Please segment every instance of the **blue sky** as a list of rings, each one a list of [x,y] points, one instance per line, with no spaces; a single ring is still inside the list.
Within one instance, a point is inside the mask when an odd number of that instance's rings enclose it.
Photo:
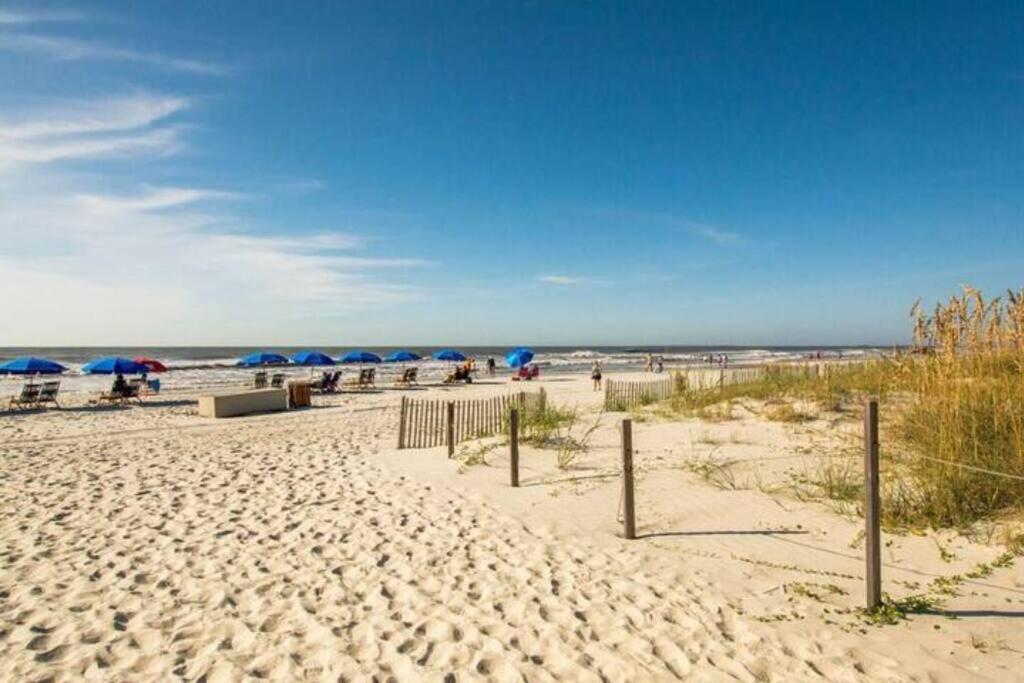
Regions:
[[[1024,284],[1024,7],[1019,3],[441,3],[276,3],[182,2],[55,4],[0,3],[0,279],[12,307],[0,328],[0,345],[81,344],[816,344],[893,343],[908,339],[907,311],[917,298],[931,303],[969,282],[992,294]]]

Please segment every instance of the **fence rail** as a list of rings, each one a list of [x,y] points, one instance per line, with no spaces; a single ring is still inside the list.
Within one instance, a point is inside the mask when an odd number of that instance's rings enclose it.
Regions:
[[[448,430],[447,405],[453,403],[453,417],[452,426],[455,443],[483,436],[493,435],[502,431],[510,410],[515,407],[524,412],[545,409],[547,400],[543,387],[539,392],[520,392],[482,399],[463,399],[451,401],[444,399],[416,399],[405,396],[401,398],[398,437],[398,449],[428,448],[445,445]]]
[[[828,363],[805,363],[798,365],[765,365],[750,367],[722,368],[695,368],[673,371],[670,377],[651,380],[622,380],[606,379],[605,384],[605,396],[604,405],[606,410],[627,410],[636,406],[663,400],[670,398],[675,388],[677,375],[685,377],[687,388],[703,390],[726,385],[755,381],[761,378],[771,368],[785,368],[789,371],[799,370],[810,376],[820,377],[828,375],[829,367]]]
[[[628,409],[637,405],[663,400],[671,397],[673,389],[673,380],[670,376],[666,378],[652,381],[648,380],[629,381],[606,379],[605,384],[605,410],[617,410]]]

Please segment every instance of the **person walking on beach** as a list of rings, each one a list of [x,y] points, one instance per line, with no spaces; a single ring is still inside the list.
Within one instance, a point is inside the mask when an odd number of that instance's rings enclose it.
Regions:
[[[490,376],[494,376],[496,372],[496,363],[494,357],[488,357],[486,365],[487,369],[487,374]]]
[[[659,355],[656,360],[656,372],[661,374],[664,370],[664,365],[663,356]]]
[[[593,382],[593,391],[601,391],[601,386],[602,374],[600,362],[595,360],[592,365],[591,377]]]
[[[646,355],[645,372],[653,372],[653,366],[654,362],[652,354],[648,352]]]

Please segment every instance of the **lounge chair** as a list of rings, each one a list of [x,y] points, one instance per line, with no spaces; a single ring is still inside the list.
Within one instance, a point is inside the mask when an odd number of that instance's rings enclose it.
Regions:
[[[418,368],[412,367],[404,370],[403,375],[394,381],[394,386],[399,387],[409,387],[417,384],[417,380]]]
[[[344,386],[352,388],[363,389],[373,386],[373,369],[361,369],[358,378],[352,378],[344,382]]]
[[[275,373],[271,378],[271,388],[283,388],[284,384],[285,376],[283,373]]]
[[[26,406],[31,407],[38,407],[41,390],[41,385],[31,382],[22,386],[21,393],[18,395],[10,398],[7,410],[21,409]]]
[[[100,395],[95,401],[95,403],[101,403],[105,402],[113,404],[124,404],[133,399],[141,404],[142,402],[140,395],[142,384],[142,380],[133,380],[128,383],[119,391],[112,386],[109,392]]]
[[[470,384],[473,382],[472,369],[466,366],[457,366],[446,378],[444,381],[445,384],[453,384],[459,382],[463,382]]]
[[[122,395],[122,402],[126,402],[133,399],[142,405],[141,392],[143,384],[141,380],[137,381],[132,380]]]
[[[266,371],[259,371],[254,374],[253,387],[255,389],[261,389],[266,388],[267,384],[267,375]]]
[[[51,403],[57,407],[61,408],[57,400],[60,387],[60,381],[48,381],[43,383],[39,393],[38,402],[39,405]]]
[[[332,372],[324,372],[319,380],[316,380],[311,383],[311,389],[318,393],[335,393],[338,389],[338,385],[341,375],[341,371],[336,371]]]
[[[375,387],[375,368],[368,368],[365,383],[366,387]]]

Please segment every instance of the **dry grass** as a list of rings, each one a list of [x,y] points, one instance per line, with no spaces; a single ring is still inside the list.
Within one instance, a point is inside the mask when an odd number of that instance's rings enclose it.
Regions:
[[[769,403],[766,417],[785,422],[801,422],[805,416],[790,405],[792,400],[811,401],[824,410],[835,410],[873,396],[882,402],[883,509],[888,526],[968,527],[978,521],[1024,511],[1024,480],[996,476],[964,467],[978,468],[1024,477],[1024,290],[1008,292],[1006,299],[985,300],[978,291],[968,287],[928,314],[914,306],[915,351],[857,363],[826,366],[822,372],[811,366],[768,366],[754,380],[707,388],[689,387],[685,374],[676,374],[673,396],[666,403],[665,412],[716,420],[732,413],[732,402],[746,397]],[[829,497],[841,500],[852,493],[846,472],[838,476],[820,478]]]
[[[784,403],[777,405],[772,405],[767,407],[763,414],[765,418],[771,421],[790,423],[801,423],[813,419],[812,416],[798,410],[790,403]]]

